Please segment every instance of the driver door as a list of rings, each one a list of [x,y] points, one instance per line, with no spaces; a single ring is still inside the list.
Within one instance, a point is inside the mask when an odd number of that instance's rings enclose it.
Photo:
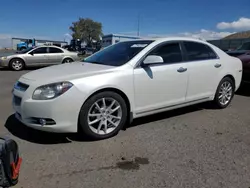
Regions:
[[[168,42],[156,48],[151,52],[147,55],[157,55],[162,57],[165,63],[140,66],[134,69],[134,77],[135,99],[135,113],[139,116],[143,114],[148,113],[177,105],[185,102],[185,98],[187,90],[188,77],[188,73],[186,67],[186,63],[183,62],[183,57],[181,49],[179,42]]]
[[[28,53],[25,59],[26,64],[30,66],[42,66],[47,65],[48,59],[48,51],[47,47],[39,47]]]

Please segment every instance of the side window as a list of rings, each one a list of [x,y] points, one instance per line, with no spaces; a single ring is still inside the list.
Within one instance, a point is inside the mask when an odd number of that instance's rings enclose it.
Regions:
[[[63,51],[61,49],[57,48],[50,47],[49,49],[49,53],[63,53]]]
[[[206,45],[201,43],[191,42],[184,42],[184,45],[187,53],[187,57],[189,61],[206,60],[212,59],[216,59],[217,57],[217,56],[210,47]]]
[[[46,54],[47,52],[47,48],[45,47],[40,47],[42,48],[38,48],[34,50],[33,49],[33,54]]]
[[[151,52],[150,53],[149,55],[157,55],[162,57],[165,63],[173,63],[182,62],[183,60],[181,51],[179,43],[171,43],[158,47]]]

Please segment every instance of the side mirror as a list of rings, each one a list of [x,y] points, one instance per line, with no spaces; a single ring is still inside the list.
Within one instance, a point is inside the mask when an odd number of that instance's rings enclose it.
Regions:
[[[32,50],[29,54],[33,56],[34,54]]]
[[[157,64],[164,63],[164,61],[162,57],[160,56],[154,55],[150,55],[146,57],[143,62],[144,65]]]

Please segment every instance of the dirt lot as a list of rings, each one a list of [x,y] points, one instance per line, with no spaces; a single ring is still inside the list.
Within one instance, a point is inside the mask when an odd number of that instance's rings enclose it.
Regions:
[[[71,188],[95,187],[120,188],[125,187],[133,188],[164,187],[179,188],[183,187],[212,188],[222,187],[229,188],[250,188],[250,86],[246,85],[238,92],[230,106],[224,110],[215,110],[204,104],[164,113],[136,120],[126,131],[121,131],[116,137],[106,140],[93,142],[72,134],[52,134],[36,131],[28,128],[16,121],[12,114],[11,99],[11,90],[16,80],[27,71],[15,72],[4,70],[0,71],[0,129],[1,135],[9,135],[18,142],[24,160],[21,171],[20,182],[16,187],[31,188]]]

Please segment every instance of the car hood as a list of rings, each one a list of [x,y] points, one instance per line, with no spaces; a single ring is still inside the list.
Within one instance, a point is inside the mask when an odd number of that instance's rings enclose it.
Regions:
[[[44,68],[33,71],[30,72],[22,76],[21,79],[23,79],[31,81],[36,81],[44,83],[48,83],[62,81],[70,81],[70,80],[79,78],[83,77],[92,76],[98,74],[103,74],[111,71],[113,70],[110,70],[115,68],[113,66],[109,66],[97,64],[88,63],[84,62],[73,62],[75,63],[67,64],[57,65]]]

